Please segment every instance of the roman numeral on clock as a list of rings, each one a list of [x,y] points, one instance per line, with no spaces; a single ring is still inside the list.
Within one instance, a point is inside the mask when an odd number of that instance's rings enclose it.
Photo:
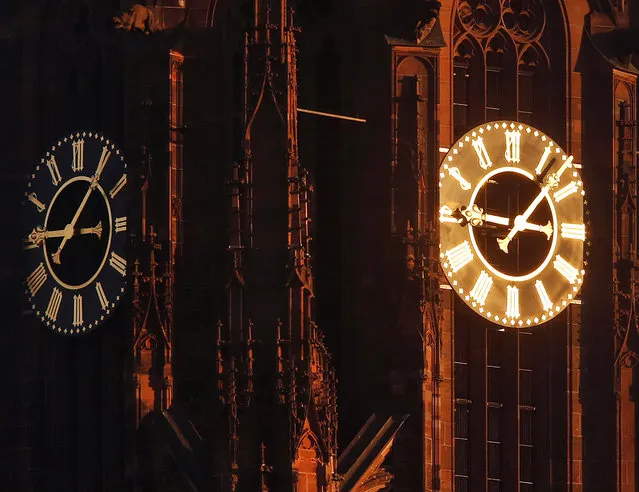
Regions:
[[[537,175],[541,174],[550,155],[552,147],[552,144],[550,144],[544,149],[544,153],[543,153],[535,170],[536,175]]]
[[[553,263],[555,269],[565,277],[571,284],[575,283],[576,279],[578,275],[578,270],[563,258],[559,255],[556,255],[556,259]]]
[[[493,165],[491,161],[484,143],[482,137],[478,137],[472,141],[472,145],[474,149],[478,156],[480,165],[483,169],[487,169]]]
[[[445,205],[440,208],[440,222],[444,222],[457,223],[458,221],[459,220],[452,216],[453,211],[447,206]]]
[[[48,168],[51,175],[52,185],[57,186],[62,180],[55,157],[56,156],[52,156],[47,160],[46,164]]]
[[[473,299],[480,305],[483,306],[493,283],[492,277],[482,270],[474,286],[469,295]]]
[[[74,172],[83,171],[84,149],[84,139],[80,139],[72,142],[73,158],[72,165],[72,169]]]
[[[95,286],[99,301],[103,310],[107,308],[109,304],[103,288],[100,282],[96,282]]]
[[[511,318],[520,318],[519,305],[519,291],[517,287],[508,285],[507,288],[507,302],[506,315]]]
[[[74,295],[73,298],[74,303],[74,307],[73,326],[81,326],[83,323],[83,309],[82,300],[83,300],[81,295]]]
[[[449,175],[455,179],[460,185],[461,189],[466,191],[471,189],[472,184],[464,178],[457,167],[452,167],[448,169],[449,173]]]
[[[510,163],[520,163],[520,145],[521,133],[516,130],[514,131],[505,131],[506,142],[505,159]]]
[[[473,259],[473,254],[468,241],[464,241],[464,242],[445,252],[449,264],[453,272],[457,272],[459,270],[467,264]]]
[[[28,201],[34,204],[39,212],[43,212],[46,208],[46,205],[38,199],[36,193],[31,193],[27,195],[27,197]]]
[[[30,292],[31,297],[35,296],[46,280],[47,278],[47,274],[42,262],[36,268],[27,278],[27,287]]]
[[[585,224],[579,224],[561,223],[561,237],[564,238],[576,239],[578,240],[585,241]]]
[[[565,198],[577,192],[578,188],[577,182],[571,181],[569,184],[554,193],[553,196],[556,202],[559,202]]]
[[[542,305],[543,309],[547,311],[551,309],[554,306],[550,300],[544,285],[541,280],[536,280],[535,285],[537,291]]]
[[[127,275],[126,274],[126,260],[121,257],[112,251],[111,256],[109,260],[109,264],[119,273],[123,276]]]
[[[62,298],[62,292],[56,287],[54,287],[46,310],[45,315],[53,321],[56,321]]]
[[[117,219],[116,217],[114,224],[115,228],[115,232],[121,232],[126,231],[127,225],[127,217],[118,217]]]
[[[113,199],[121,189],[126,185],[127,179],[127,175],[124,173],[121,177],[111,190],[110,189],[109,196]]]
[[[572,168],[573,166],[572,161],[573,163],[574,156],[571,155],[566,158],[559,170],[557,172],[557,178],[560,179],[562,175],[568,168]]]

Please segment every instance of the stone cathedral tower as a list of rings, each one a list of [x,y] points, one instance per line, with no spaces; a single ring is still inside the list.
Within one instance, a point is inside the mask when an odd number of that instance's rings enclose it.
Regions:
[[[312,242],[310,208],[312,189],[308,173],[299,163],[297,109],[297,53],[292,10],[285,0],[267,1],[254,0],[251,30],[246,33],[244,57],[244,106],[242,126],[242,158],[234,166],[227,186],[230,203],[228,257],[227,316],[219,322],[216,359],[220,402],[228,414],[228,427],[221,426],[216,471],[219,475],[221,490],[315,490],[335,490],[337,420],[335,376],[321,331],[315,323],[311,246]]]
[[[5,115],[0,148],[0,194],[4,220],[0,233],[0,491],[77,490],[143,492],[436,491],[479,492],[562,490],[629,492],[636,489],[639,346],[637,222],[637,100],[639,8],[633,0],[37,0],[0,3],[0,103]],[[475,315],[450,287],[440,269],[438,173],[442,157],[467,130],[501,118],[540,128],[572,156],[580,167],[588,202],[583,226],[588,233],[586,278],[582,291],[558,317],[534,329],[501,329]],[[14,209],[23,199],[27,177],[51,142],[82,128],[108,134],[126,154],[131,205],[128,216],[127,297],[98,330],[84,337],[61,337],[41,325],[24,301],[24,271],[19,267],[24,229]]]

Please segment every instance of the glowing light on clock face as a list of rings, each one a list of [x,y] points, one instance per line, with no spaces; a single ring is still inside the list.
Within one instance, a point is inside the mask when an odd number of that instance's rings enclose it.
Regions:
[[[552,257],[552,253],[556,247],[557,239],[557,235],[550,229],[551,239],[548,250],[542,262],[538,262],[534,270],[521,274],[512,275],[504,272],[501,268],[496,267],[484,256],[483,249],[479,244],[472,224],[468,224],[468,233],[475,252],[486,268],[499,277],[505,280],[518,281],[523,281],[531,279],[537,276],[542,270],[546,268]],[[478,197],[478,193],[483,190],[486,183],[493,178],[505,173],[509,174],[520,175],[532,181],[535,179],[532,174],[524,169],[510,166],[506,166],[494,170],[486,174],[480,181],[471,196],[470,203],[470,207],[474,204]],[[549,209],[552,219],[552,223],[557,223],[556,211],[552,202],[545,194],[544,197]],[[527,229],[533,229],[533,224],[527,222],[523,225]],[[494,247],[497,242],[491,242],[486,242]],[[505,221],[507,226],[510,221]],[[521,264],[521,258],[518,262]]]
[[[548,321],[561,312],[573,298],[583,281],[583,248],[587,233],[583,218],[583,185],[573,158],[541,131],[517,122],[499,121],[485,124],[470,131],[448,150],[440,169],[440,201],[439,208],[441,265],[453,288],[466,303],[479,314],[495,323],[512,327],[530,326]]]

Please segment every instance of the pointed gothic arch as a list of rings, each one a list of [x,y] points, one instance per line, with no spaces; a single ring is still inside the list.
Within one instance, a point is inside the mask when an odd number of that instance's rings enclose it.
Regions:
[[[454,139],[458,138],[470,127],[483,120],[484,114],[483,96],[485,92],[485,58],[484,51],[477,39],[470,35],[466,35],[459,38],[453,47],[452,56],[453,62],[452,66],[453,96],[453,135]]]
[[[306,419],[303,432],[298,440],[293,467],[293,473],[297,483],[295,490],[298,492],[325,492],[327,483],[325,482],[326,472],[326,462],[324,458],[324,452],[315,432],[312,431],[309,421]]]
[[[546,51],[537,43],[531,43],[520,50],[518,62],[518,89],[517,112],[517,120],[532,125],[542,126],[551,112],[548,88],[550,73],[550,60]]]
[[[557,121],[565,121],[567,94],[563,91],[547,92],[546,86],[550,76],[561,86],[569,69],[569,32],[565,2],[543,2],[539,0],[531,0],[525,3],[503,0],[480,1],[476,0],[456,0],[451,11],[451,46],[453,93],[453,137],[457,138],[466,130],[479,123],[498,118],[518,119],[522,117],[530,122],[546,125],[546,129],[557,136],[558,141],[564,140],[565,130]],[[531,89],[525,98],[520,97],[520,83]],[[484,62],[483,74],[477,67],[481,58]],[[485,96],[484,108],[478,108],[481,97]],[[530,115],[533,107],[539,110],[533,119]],[[468,86],[473,88],[473,94],[468,94]],[[532,64],[529,58],[536,57],[536,63]],[[470,72],[471,60],[475,73]],[[553,60],[550,64],[551,52]]]
[[[515,42],[505,29],[501,28],[485,40],[484,46],[486,63],[485,82],[486,86],[485,97],[485,121],[491,121],[501,119],[514,119],[517,94],[516,68],[517,64],[517,48]]]

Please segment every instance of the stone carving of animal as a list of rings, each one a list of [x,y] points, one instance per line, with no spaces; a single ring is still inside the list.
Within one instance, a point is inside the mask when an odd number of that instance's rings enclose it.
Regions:
[[[128,11],[123,13],[119,16],[113,18],[114,24],[117,29],[123,29],[129,31],[136,31],[143,32],[146,34],[160,30],[159,22],[151,8],[138,4],[134,4]]]

